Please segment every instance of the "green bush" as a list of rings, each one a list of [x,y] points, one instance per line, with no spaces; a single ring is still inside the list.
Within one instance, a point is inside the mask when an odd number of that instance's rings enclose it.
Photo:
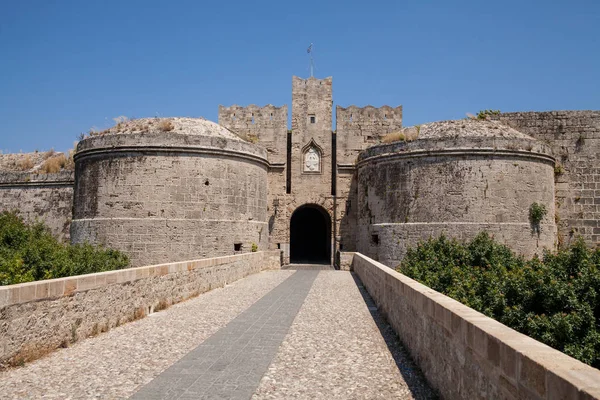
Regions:
[[[87,244],[77,245],[63,244],[53,237],[48,228],[42,223],[25,224],[21,218],[14,213],[4,212],[0,214],[0,285],[8,285],[45,279],[49,279],[125,268],[130,263],[127,256],[115,250],[105,249]]]
[[[535,202],[530,205],[529,211],[529,215],[530,223],[533,225],[539,225],[540,223],[547,213],[547,209],[546,208],[543,204],[539,204]]]
[[[463,244],[443,236],[421,243],[415,248],[408,251],[407,255],[398,268],[400,272],[485,314],[516,330],[597,368],[600,367],[600,249],[590,250],[580,238],[571,247],[554,253],[546,252],[542,259],[535,257],[529,260],[514,254],[509,248],[496,242],[486,233],[481,233],[470,242]]]
[[[496,116],[500,115],[500,110],[497,110],[488,109],[484,110],[480,110],[477,115],[477,119],[481,120],[485,120],[489,117],[487,116]]]

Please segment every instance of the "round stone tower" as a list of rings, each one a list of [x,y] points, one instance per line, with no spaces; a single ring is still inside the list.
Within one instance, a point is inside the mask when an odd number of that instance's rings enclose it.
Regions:
[[[414,246],[420,241],[443,234],[461,239],[469,239],[484,230],[519,253],[529,256],[554,247],[556,235],[554,191],[554,160],[545,144],[496,121],[460,120],[431,123],[404,131],[406,137],[417,136],[415,140],[373,146],[360,154],[358,165],[358,185],[359,229],[358,250],[390,266],[395,266],[405,256],[407,248]],[[529,209],[534,202],[546,207],[547,214],[539,224],[530,222]]]
[[[73,217],[71,228],[72,243],[86,242],[105,245],[126,252],[135,266],[227,255],[251,251],[255,244],[260,249],[267,249],[268,231],[266,214],[267,182],[267,163],[265,150],[243,140],[227,129],[204,119],[182,118],[150,118],[122,122],[115,127],[81,141],[77,147]]]

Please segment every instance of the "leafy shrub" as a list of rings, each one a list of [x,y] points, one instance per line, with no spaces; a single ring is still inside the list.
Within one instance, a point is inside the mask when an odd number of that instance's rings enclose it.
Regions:
[[[258,250],[258,245],[254,243],[252,243],[251,250],[253,252],[257,252]]]
[[[529,212],[529,219],[531,224],[534,231],[539,233],[540,229],[540,223],[547,213],[547,209],[543,204],[539,204],[535,202],[530,205]]]
[[[481,233],[470,242],[463,244],[443,236],[420,243],[415,249],[410,249],[398,269],[402,273],[483,313],[514,329],[599,369],[600,366],[600,249],[589,249],[580,237],[570,248],[553,253],[546,252],[541,260],[537,257],[527,260],[514,254],[509,248],[496,242],[486,233]]]
[[[63,244],[53,237],[48,228],[42,223],[25,224],[21,218],[15,213],[3,212],[0,216],[0,285],[7,285],[45,279],[50,279],[126,268],[130,264],[127,256],[115,250],[105,249],[87,244],[75,245]]]
[[[488,109],[484,110],[480,110],[477,115],[477,119],[481,120],[485,120],[489,117],[487,116],[495,116],[500,115],[500,110],[497,110]]]

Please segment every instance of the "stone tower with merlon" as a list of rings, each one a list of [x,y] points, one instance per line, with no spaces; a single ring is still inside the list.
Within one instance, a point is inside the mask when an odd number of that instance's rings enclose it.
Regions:
[[[356,214],[356,173],[354,164],[360,152],[372,145],[379,143],[384,134],[402,129],[402,107],[338,107],[336,119],[338,125],[337,133],[332,129],[333,117],[332,77],[321,79],[292,77],[292,104],[291,129],[287,131],[287,106],[241,106],[219,107],[219,124],[266,148],[270,164],[268,178],[269,248],[284,250],[284,262],[332,262],[336,249],[351,250],[355,248]]]

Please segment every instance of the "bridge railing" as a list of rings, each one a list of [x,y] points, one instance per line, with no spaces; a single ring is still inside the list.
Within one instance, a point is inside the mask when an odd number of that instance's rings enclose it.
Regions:
[[[374,300],[429,381],[446,399],[474,399],[479,398],[500,399],[600,399],[600,370],[591,367],[510,328],[359,253],[354,253],[352,267]]]
[[[64,347],[80,339],[98,334],[126,322],[138,319],[169,306],[262,270],[280,268],[280,251],[266,251],[125,269],[0,287],[0,368],[17,365],[36,359],[60,347]]]

